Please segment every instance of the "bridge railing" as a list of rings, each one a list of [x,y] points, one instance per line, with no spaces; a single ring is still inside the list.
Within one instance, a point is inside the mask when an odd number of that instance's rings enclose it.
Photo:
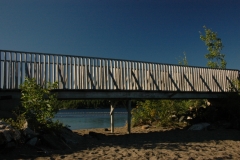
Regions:
[[[135,61],[88,57],[65,55],[60,55],[39,53],[12,51],[0,50],[0,88],[5,89],[19,89],[19,85],[24,82],[25,77],[35,78],[38,84],[45,86],[47,82],[53,82],[58,81],[59,85],[58,84],[59,89],[77,89],[110,90],[133,90],[156,91],[184,91],[207,92],[228,92],[230,86],[236,89],[238,87],[231,82],[239,77],[239,70],[233,70],[213,69],[201,67],[192,67],[166,64]]]

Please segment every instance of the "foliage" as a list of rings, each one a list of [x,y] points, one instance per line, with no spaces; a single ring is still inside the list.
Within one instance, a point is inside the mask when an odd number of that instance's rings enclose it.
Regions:
[[[9,124],[13,127],[20,130],[21,129],[23,128],[26,123],[26,119],[23,113],[20,112],[19,108],[17,108],[15,112],[14,110],[13,112],[16,117],[15,119],[12,118],[4,119],[5,122]],[[16,111],[19,111],[17,114]]]
[[[184,114],[188,111],[189,105],[187,100],[145,100],[147,101],[139,102],[137,103],[137,107],[132,110],[132,122],[133,126],[135,126],[145,124],[150,124],[153,122],[157,121],[160,125],[165,126],[174,126],[180,116]]]
[[[32,79],[26,78],[24,83],[20,85],[21,91],[21,93],[22,113],[28,122],[29,126],[33,127],[33,129],[40,129],[47,128],[55,126],[59,126],[63,125],[58,122],[52,122],[52,120],[51,120],[54,116],[54,115],[58,110],[56,94],[53,94],[49,91],[57,87],[57,83],[53,83],[53,84],[48,83],[46,88],[44,88],[37,84],[35,79]]]
[[[182,58],[178,60],[178,63],[179,65],[188,66],[188,60],[187,62],[186,52],[183,52],[184,56],[183,58],[181,57],[179,58]]]
[[[200,31],[200,39],[205,42],[206,47],[207,45],[207,50],[210,52],[205,55],[205,56],[208,61],[207,66],[211,68],[220,68],[225,69],[227,64],[224,58],[226,56],[220,52],[222,50],[223,46],[221,39],[217,37],[217,33],[212,31],[213,30],[209,29],[205,26],[203,26],[205,33],[205,35],[203,35]]]

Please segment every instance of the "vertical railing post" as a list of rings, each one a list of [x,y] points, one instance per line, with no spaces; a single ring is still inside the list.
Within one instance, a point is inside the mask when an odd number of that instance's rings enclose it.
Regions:
[[[54,64],[53,62],[55,72],[54,77],[54,82],[57,82],[58,86],[57,88],[59,89],[59,73],[58,69],[59,63],[59,56],[58,55],[54,55]]]
[[[84,58],[85,62],[84,66],[85,64],[85,70],[84,74],[85,80],[85,85],[84,89],[88,89],[88,76],[86,76],[87,74],[87,66],[88,68],[87,63],[87,58]]]
[[[6,83],[8,82],[6,82],[7,78],[7,63],[6,56],[6,52],[4,52],[4,65],[3,69],[4,73],[4,78],[3,76],[4,80],[3,89],[6,89],[7,85]]]
[[[34,67],[35,65],[34,69],[35,68],[34,72],[34,76],[37,82],[38,82],[38,77],[37,78],[38,73],[38,69],[37,58],[37,54],[34,54]],[[38,83],[38,84],[39,84],[40,83]]]
[[[132,76],[133,65],[131,60],[129,63],[129,78],[130,88],[128,89],[133,90]]]
[[[99,63],[98,59],[95,59],[95,88],[98,89],[99,89],[99,66],[98,63],[99,65],[98,61]]]
[[[125,61],[124,64],[125,64],[124,67],[125,72],[124,76],[124,80],[125,88],[124,90],[127,90],[128,86],[127,85],[127,67],[128,61]]]
[[[41,56],[39,53],[37,57],[38,57],[38,72],[37,77],[38,75],[37,80],[38,78],[38,84],[40,84],[41,86],[42,80],[41,81],[42,76],[41,74],[42,74],[41,60]]]
[[[122,89],[122,77],[121,79],[122,75],[122,71],[121,73],[122,69],[122,61],[119,61],[118,66],[118,72],[119,70],[118,77],[119,85],[119,89]]]
[[[88,61],[88,71],[86,76],[88,77],[88,83],[89,89],[93,89],[93,86],[91,82],[92,78],[91,64],[91,58],[89,58]]]
[[[73,76],[73,72],[72,67],[73,69],[72,64],[72,56],[70,56],[69,59],[70,59],[69,70],[70,75],[69,76],[69,81],[70,85],[69,83],[69,88],[67,89],[72,89]]]
[[[56,76],[55,63],[55,55],[50,56],[52,57],[52,64],[51,62],[52,66],[51,64],[52,68],[52,83],[54,83],[56,81],[55,76]]]
[[[114,89],[118,89],[117,86],[118,86],[117,81],[117,75],[116,77],[117,73],[116,75],[117,70],[117,66],[116,63],[117,63],[114,59],[113,63],[114,69],[112,75],[113,73],[113,79],[115,80]]]
[[[129,74],[130,76],[129,71],[129,61],[126,61],[126,65],[125,63],[126,67],[126,90],[129,90],[130,87]]]
[[[60,68],[59,71],[60,76],[61,86],[59,86],[59,89],[65,89],[65,85],[64,82],[65,84],[64,80],[65,76],[64,78],[64,67],[63,60],[63,56],[60,56],[61,60],[60,58],[60,63],[62,63],[58,66],[62,66],[58,68]]]
[[[8,81],[8,85],[9,89],[12,89],[12,73],[13,75],[12,70],[12,54],[13,53],[9,52],[9,62],[8,71],[9,69],[8,76],[9,74],[8,78],[9,77]]]
[[[44,55],[43,60],[44,61],[43,64],[43,69],[44,67],[43,72],[44,76],[43,77],[43,81],[42,85],[45,86],[44,89],[46,86],[46,79],[47,81],[46,73],[47,75],[46,71],[46,67],[47,63],[46,65],[46,59],[47,59],[46,55]]]
[[[77,73],[78,85],[78,89],[81,89],[81,82],[80,77],[81,79],[81,74],[80,61],[80,57],[77,57]]]
[[[85,88],[83,87],[84,85],[83,77],[84,79],[83,74],[84,73],[83,70],[84,72],[83,67],[83,58],[80,58],[80,63],[79,61],[80,65],[79,63],[80,70],[79,68],[80,72],[80,89],[81,89]]]
[[[29,58],[30,56],[29,68],[30,66],[29,71],[30,75],[29,73],[30,78],[33,78],[32,73],[33,68],[32,67],[32,54],[30,52]]]
[[[15,80],[14,85],[15,85],[14,88],[17,89],[18,87],[18,66],[17,57],[17,53],[15,53],[15,68],[14,66],[15,70],[15,75],[14,82]]]
[[[72,65],[73,69],[73,83],[74,81],[73,85],[73,89],[77,89],[77,81],[76,76],[77,78],[76,67],[76,57],[72,57],[73,59],[73,67]]]
[[[104,62],[105,65],[104,66],[105,79],[104,86],[105,84],[105,89],[108,90],[110,89],[110,86],[109,79],[110,81],[109,76],[109,60],[107,59],[105,59]]]
[[[66,69],[64,71],[64,76],[62,77],[65,77],[65,89],[69,89],[69,81],[70,77],[68,75],[69,71],[68,70],[68,56],[66,56],[65,62],[66,68],[65,66]]]

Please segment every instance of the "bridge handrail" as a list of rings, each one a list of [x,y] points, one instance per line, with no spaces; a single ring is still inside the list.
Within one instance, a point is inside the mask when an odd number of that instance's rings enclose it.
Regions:
[[[229,69],[213,69],[204,67],[188,66],[138,61],[115,59],[91,57],[67,55],[48,54],[44,53],[27,52],[4,50],[0,50],[0,88],[5,89],[18,89],[20,84],[24,81],[25,77],[36,78],[38,83],[44,86],[48,80],[50,82],[59,81],[59,89],[89,89],[112,90],[120,89],[121,90],[149,90],[170,91],[174,91],[219,92],[225,92],[229,91],[229,85],[237,90],[237,86],[231,82],[239,77],[239,70]]]

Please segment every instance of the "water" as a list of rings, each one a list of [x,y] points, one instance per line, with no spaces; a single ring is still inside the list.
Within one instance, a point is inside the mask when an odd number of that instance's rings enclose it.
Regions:
[[[69,110],[60,110],[55,116],[53,120],[58,120],[64,124],[65,125],[69,126],[69,128],[73,130],[82,129],[101,128],[110,128],[110,109],[73,109]],[[116,108],[114,111],[114,126],[117,127],[121,127],[125,125],[127,120],[127,113],[126,109],[122,108]]]

